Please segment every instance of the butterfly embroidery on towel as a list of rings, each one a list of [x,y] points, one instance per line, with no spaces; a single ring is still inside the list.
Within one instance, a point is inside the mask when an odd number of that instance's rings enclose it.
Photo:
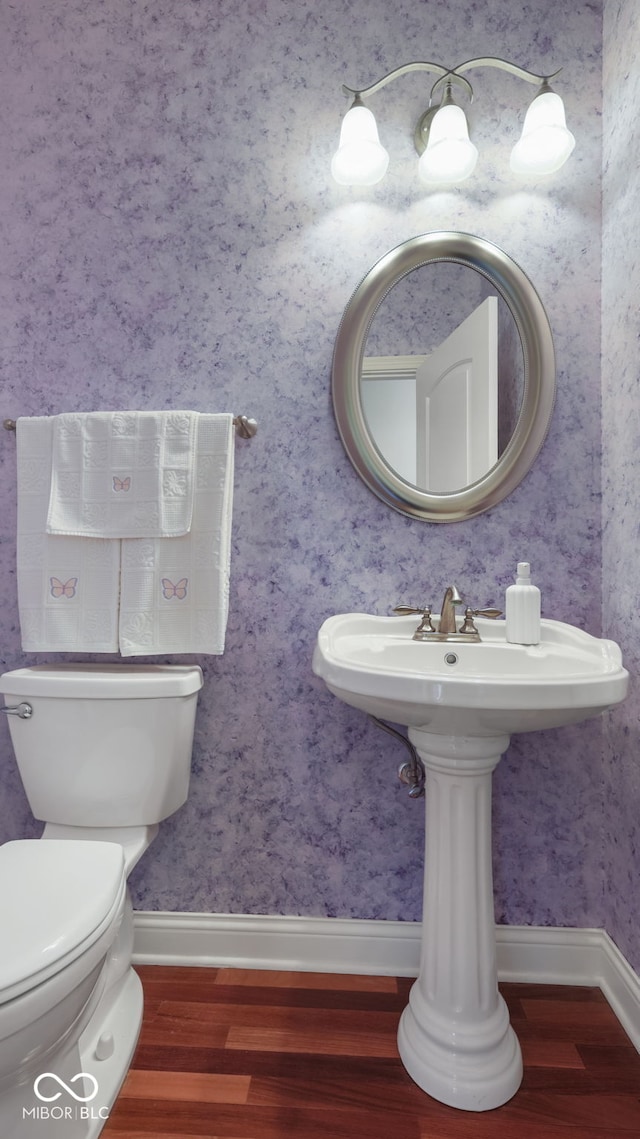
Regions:
[[[55,577],[50,577],[50,589],[51,595],[55,598],[73,598],[76,593],[76,589],[78,578],[74,577],[70,578],[64,583]]]
[[[164,599],[170,600],[175,597],[179,600],[185,599],[187,592],[188,578],[184,577],[174,584],[169,578],[162,578],[161,581]]]
[[[116,492],[122,491],[123,492],[129,492],[131,481],[130,475],[123,479],[113,475],[113,490]]]

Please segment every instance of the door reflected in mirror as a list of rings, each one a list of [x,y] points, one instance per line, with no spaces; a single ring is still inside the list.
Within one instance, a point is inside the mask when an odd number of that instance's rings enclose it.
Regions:
[[[384,461],[406,482],[432,494],[455,492],[476,482],[494,467],[513,435],[521,406],[524,377],[524,358],[516,323],[507,305],[485,277],[459,264],[443,262],[417,268],[407,274],[387,293],[372,322],[365,345],[360,378],[362,405],[370,434]]]

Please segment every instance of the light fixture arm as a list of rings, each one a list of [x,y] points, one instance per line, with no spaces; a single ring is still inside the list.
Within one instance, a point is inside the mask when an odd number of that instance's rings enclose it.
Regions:
[[[367,88],[355,89],[343,84],[343,94],[366,99],[400,76],[417,71],[426,71],[439,76],[432,88],[432,93],[443,81],[458,80],[471,91],[471,85],[463,77],[463,72],[482,67],[491,67],[503,70],[533,84],[548,83],[559,75],[562,68],[549,75],[539,75],[499,57],[478,57],[464,62],[452,68],[447,68],[434,62],[426,61],[416,61],[398,67]]]
[[[459,74],[477,67],[492,67],[506,71],[532,84],[547,82],[557,77],[561,73],[561,68],[551,74],[545,75],[534,73],[500,57],[479,57],[467,61],[457,66],[454,70]]]
[[[448,69],[436,63],[428,62],[412,62],[394,69],[375,83],[364,89],[354,89],[343,83],[342,89],[344,94],[362,98],[366,98],[375,93],[394,80],[405,74],[420,70],[429,71],[443,77],[448,74]]]

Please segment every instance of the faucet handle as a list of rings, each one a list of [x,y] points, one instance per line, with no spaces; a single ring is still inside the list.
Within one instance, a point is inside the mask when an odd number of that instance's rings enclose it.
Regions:
[[[420,623],[413,636],[413,640],[426,640],[430,639],[430,634],[435,634],[436,630],[431,619],[431,607],[427,606],[419,608],[401,605],[394,608],[394,612],[400,615],[404,615],[419,614],[422,618]]]
[[[464,617],[464,621],[459,633],[475,637],[473,639],[479,639],[478,632],[473,619],[474,617],[479,616],[495,619],[501,616],[501,611],[495,608],[473,609],[470,607],[466,607]]]

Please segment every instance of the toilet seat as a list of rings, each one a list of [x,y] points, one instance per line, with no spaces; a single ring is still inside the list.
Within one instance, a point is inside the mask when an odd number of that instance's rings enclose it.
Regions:
[[[0,845],[0,895],[2,902],[4,931],[0,952],[0,1004],[4,1004],[34,988],[55,974],[60,972],[90,949],[110,927],[122,909],[126,887],[123,849],[116,843],[51,839],[45,843],[40,840],[18,840]]]

